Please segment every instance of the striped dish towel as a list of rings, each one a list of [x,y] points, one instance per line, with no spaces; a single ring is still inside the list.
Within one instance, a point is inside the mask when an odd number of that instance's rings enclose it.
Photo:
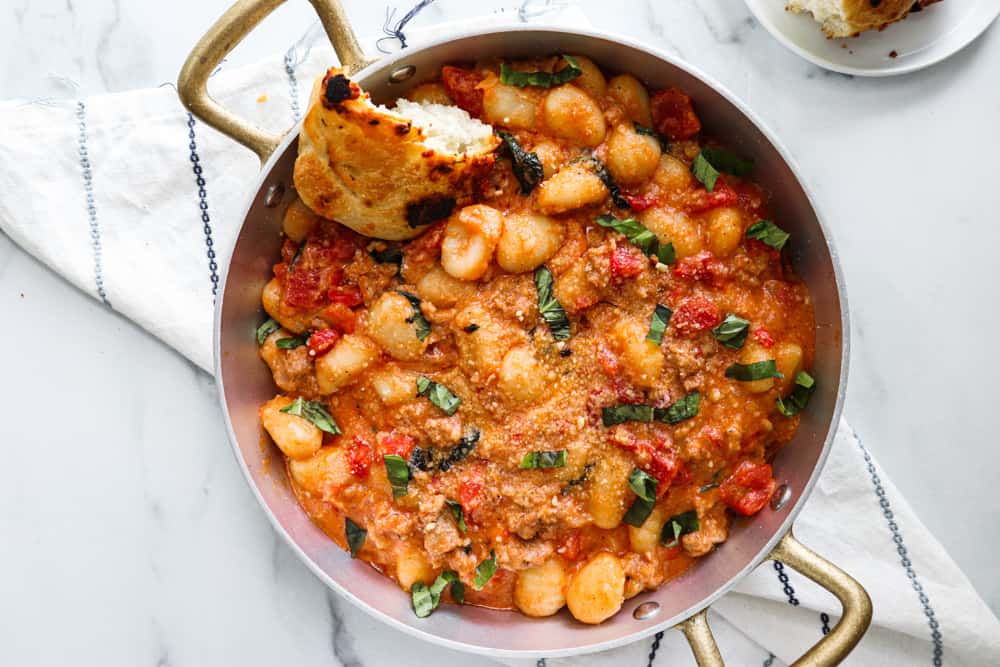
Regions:
[[[211,338],[214,294],[259,167],[256,156],[198,122],[180,106],[174,90],[170,86],[55,103],[0,102],[0,228],[19,245],[87,293],[136,322],[208,372],[212,366]],[[833,560],[861,581],[874,599],[874,626],[847,662],[859,665],[1000,665],[1000,624],[935,538],[927,531],[847,424],[842,423],[826,470],[797,523],[797,533],[806,544]],[[730,665],[778,665],[790,662],[837,623],[838,606],[832,596],[781,564],[765,563],[713,607],[711,622]],[[336,59],[315,29],[286,53],[243,68],[218,72],[211,89],[226,107],[268,128],[290,128],[301,114],[311,80]],[[670,632],[614,651],[568,660],[548,660],[548,664],[618,665],[693,664],[681,634]],[[570,25],[587,24],[579,10],[562,8],[540,17],[542,21]],[[448,33],[448,25],[407,34],[411,43]],[[482,19],[482,23],[518,20],[515,12]]]

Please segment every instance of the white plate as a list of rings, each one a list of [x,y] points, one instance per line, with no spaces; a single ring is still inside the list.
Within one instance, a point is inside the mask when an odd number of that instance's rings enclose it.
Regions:
[[[1000,0],[944,0],[889,26],[884,31],[868,31],[855,38],[828,39],[809,14],[795,14],[785,11],[785,0],[745,0],[753,15],[775,38],[792,51],[823,68],[847,74],[872,77],[896,75],[915,71],[937,63],[962,49],[989,27],[1000,12]]]

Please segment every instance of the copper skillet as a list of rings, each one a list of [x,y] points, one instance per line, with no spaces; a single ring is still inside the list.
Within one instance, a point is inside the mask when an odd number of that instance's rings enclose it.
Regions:
[[[766,559],[778,560],[826,588],[840,600],[844,611],[838,625],[794,664],[812,666],[837,664],[852,650],[869,626],[872,612],[870,599],[860,583],[800,543],[792,536],[791,526],[815,483],[831,447],[843,401],[849,350],[846,296],[837,258],[814,206],[784,148],[752,112],[723,87],[681,60],[627,39],[591,31],[513,26],[463,34],[371,61],[362,53],[339,0],[311,0],[342,64],[375,100],[392,102],[415,85],[434,77],[443,63],[500,55],[511,58],[560,53],[584,53],[608,70],[631,72],[655,88],[676,84],[693,95],[703,123],[714,137],[755,159],[755,178],[773,192],[774,215],[793,236],[792,258],[799,274],[808,284],[816,304],[817,338],[814,373],[820,381],[794,441],[780,452],[773,464],[779,487],[770,506],[753,518],[735,521],[728,541],[677,580],[627,601],[621,613],[597,627],[574,622],[566,612],[543,620],[512,613],[447,605],[426,620],[414,617],[407,596],[391,581],[360,561],[353,561],[309,520],[289,490],[281,458],[269,444],[263,447],[257,407],[275,394],[271,374],[258,358],[254,331],[263,318],[259,297],[279,247],[282,212],[294,196],[291,180],[299,127],[281,135],[262,130],[222,108],[207,94],[207,78],[227,53],[284,0],[240,0],[218,20],[195,47],[180,72],[178,87],[183,103],[200,119],[257,153],[263,167],[225,271],[215,317],[216,378],[230,439],[247,481],[277,531],[300,558],[325,584],[384,622],[436,644],[495,657],[520,658],[568,656],[614,648],[674,626],[685,633],[699,665],[724,665],[706,620],[707,607]]]

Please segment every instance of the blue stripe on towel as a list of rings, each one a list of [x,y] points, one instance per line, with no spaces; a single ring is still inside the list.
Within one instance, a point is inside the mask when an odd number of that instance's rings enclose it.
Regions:
[[[663,630],[655,634],[648,657],[647,667],[652,667],[656,658],[658,651],[660,647],[660,643],[664,635]]]
[[[190,159],[198,191],[200,215],[204,231],[212,293],[213,298],[217,292],[219,279],[211,224],[207,199],[206,183],[197,149],[195,126],[196,122],[194,117],[189,111],[187,120],[190,154]]]
[[[855,431],[854,436],[862,454],[874,488],[874,492],[878,500],[889,529],[903,568],[921,604],[931,630],[931,637],[933,646],[932,663],[935,667],[940,667],[943,663],[943,640],[939,625],[928,597],[918,579],[912,563],[909,558],[899,526],[895,521],[889,500],[868,450],[864,447],[858,435]]]
[[[88,148],[87,113],[86,106],[83,101],[78,101],[76,111],[76,117],[78,121],[78,152],[85,193],[86,209],[89,224],[94,266],[95,285],[98,296],[105,305],[110,306],[104,286],[102,267],[102,245],[93,185],[93,178]]]

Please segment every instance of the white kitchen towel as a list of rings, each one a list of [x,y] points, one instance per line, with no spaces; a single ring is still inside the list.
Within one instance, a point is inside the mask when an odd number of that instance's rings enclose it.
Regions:
[[[0,228],[27,251],[80,288],[132,319],[207,371],[211,371],[213,295],[260,165],[253,154],[195,120],[182,108],[171,85],[158,88],[65,101],[10,101],[0,103]],[[845,423],[841,425],[829,464],[796,525],[798,537],[860,579],[872,595],[875,611],[874,626],[848,662],[855,664],[1000,665],[1000,624],[935,538],[926,530]],[[836,623],[839,610],[833,597],[793,571],[766,562],[714,607],[711,621],[730,665],[776,665],[791,661]],[[247,67],[221,71],[210,81],[213,94],[227,107],[267,128],[290,128],[302,112],[312,79],[336,60],[316,29],[284,54]],[[550,663],[600,665],[693,664],[682,635],[672,632],[608,653]],[[586,18],[566,2],[534,2],[540,22],[585,26]],[[442,25],[406,33],[411,45],[457,28]],[[479,20],[484,25],[523,18],[514,10]]]

